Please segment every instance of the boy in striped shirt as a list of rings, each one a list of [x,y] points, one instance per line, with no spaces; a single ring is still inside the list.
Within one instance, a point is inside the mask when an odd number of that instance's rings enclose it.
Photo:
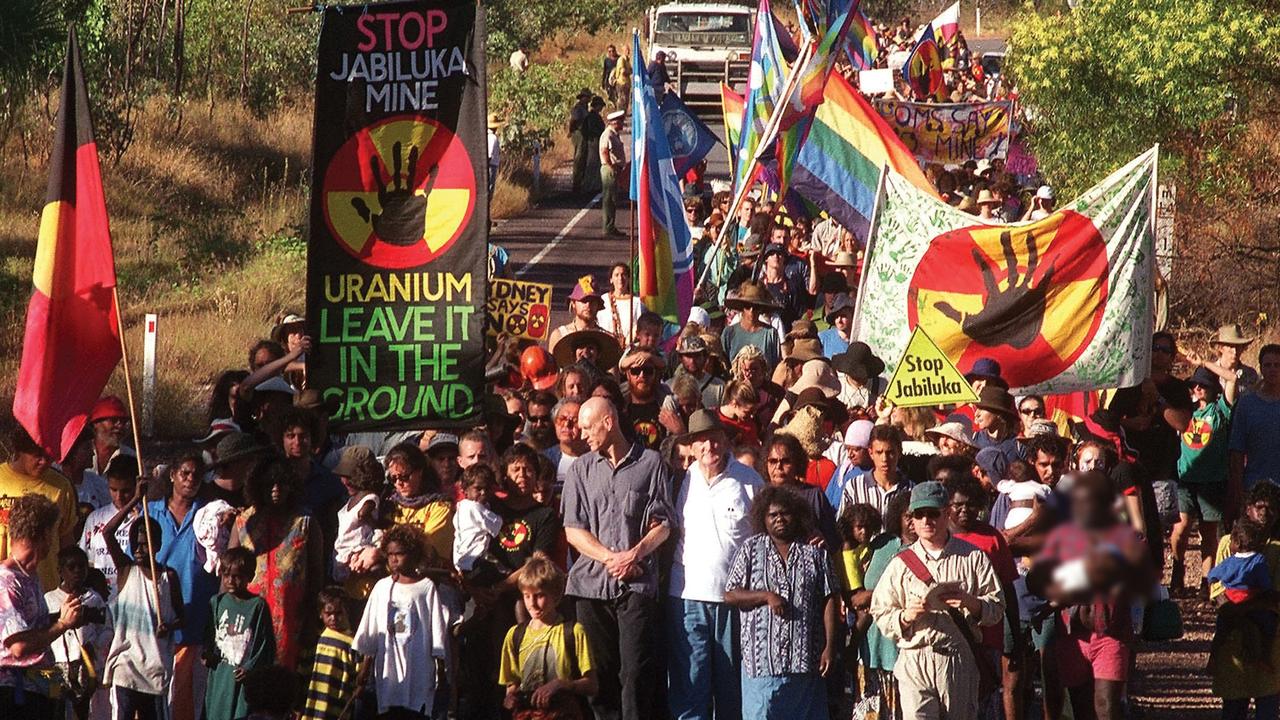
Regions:
[[[351,625],[348,612],[349,598],[340,586],[329,586],[319,592],[320,617],[325,628],[318,640],[302,714],[303,720],[337,720],[341,717],[355,717],[352,706],[359,684],[357,678],[361,662],[361,655],[352,649]]]

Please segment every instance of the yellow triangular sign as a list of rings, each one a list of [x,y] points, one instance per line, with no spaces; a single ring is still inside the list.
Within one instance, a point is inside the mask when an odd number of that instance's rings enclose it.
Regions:
[[[888,401],[897,406],[904,407],[927,406],[976,402],[978,398],[970,384],[945,354],[924,331],[922,326],[917,326],[889,383],[885,396]]]

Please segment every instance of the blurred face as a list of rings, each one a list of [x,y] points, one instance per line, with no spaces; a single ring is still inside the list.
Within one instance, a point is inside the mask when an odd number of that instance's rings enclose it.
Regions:
[[[228,565],[220,570],[219,574],[222,592],[234,594],[243,594],[252,580],[252,575],[243,568]]]
[[[944,536],[945,529],[943,525],[942,511],[935,508],[921,508],[911,514],[912,518],[911,525],[919,539],[931,542],[940,541]]]
[[[275,359],[269,348],[259,348],[254,355],[251,369],[256,370],[269,363]]]
[[[1078,463],[1078,470],[1085,472],[1097,471],[1101,472],[1105,472],[1105,458],[1103,453],[1099,448],[1092,446],[1086,446],[1079,452]]]
[[[1047,454],[1043,451],[1037,451],[1035,459],[1033,464],[1039,480],[1042,484],[1053,486],[1060,477],[1064,468],[1063,460],[1060,456]]]
[[[610,418],[604,413],[597,414],[589,411],[580,411],[578,421],[581,436],[586,442],[591,451],[598,451],[608,443],[611,429]]]
[[[624,295],[630,293],[630,273],[628,268],[621,266],[615,266],[610,275],[610,280],[613,291],[617,294]]]
[[[855,523],[851,525],[851,531],[854,541],[858,544],[865,544],[869,542],[871,538],[870,530],[863,523]]]
[[[464,470],[478,463],[492,463],[494,459],[489,451],[489,446],[483,442],[471,439],[465,439],[460,442],[457,463],[460,469]]]
[[[507,478],[512,486],[522,495],[529,495],[534,489],[537,471],[536,467],[526,459],[520,458],[510,463],[507,468]]]
[[[575,362],[585,362],[595,364],[599,354],[599,348],[594,342],[584,342],[575,349]]]
[[[327,603],[322,607],[321,614],[321,618],[325,627],[336,631],[342,632],[347,630],[349,626],[347,611],[343,603],[337,602],[333,603]]]
[[[787,242],[788,234],[787,228],[783,227],[775,227],[771,230],[770,241],[772,244],[783,245]]]
[[[428,455],[428,459],[443,484],[450,484],[456,481],[459,472],[458,463],[458,451],[456,447],[449,445],[442,445],[432,450]]]
[[[199,492],[201,481],[197,473],[198,468],[195,462],[186,461],[171,470],[170,477],[174,495],[186,500],[194,499]]]
[[[422,494],[422,474],[420,470],[411,470],[404,462],[394,461],[386,466],[386,478],[392,485],[396,493],[406,497],[413,497]]]
[[[88,569],[87,561],[79,556],[74,556],[59,564],[59,577],[61,586],[65,589],[76,590],[83,587],[86,581]]]
[[[701,375],[706,365],[707,357],[706,353],[698,353],[694,354],[682,354],[679,356],[682,365],[687,372],[694,375]]]
[[[697,461],[698,457],[692,446],[687,444],[677,444],[678,457],[681,470],[687,470]]]
[[[795,519],[790,510],[782,505],[774,503],[770,505],[766,513],[766,529],[769,536],[777,540],[788,541],[794,540],[797,530]]]
[[[546,618],[553,617],[559,600],[557,596],[547,593],[544,589],[532,588],[522,588],[521,592],[524,604],[531,618],[542,622]]]
[[[870,449],[871,458],[875,472],[893,474],[897,468],[900,452],[894,444],[881,440],[873,440]]]
[[[282,449],[286,458],[291,459],[310,458],[312,444],[309,429],[298,426],[294,426],[286,429],[282,437]]]
[[[953,494],[950,503],[951,520],[959,529],[966,530],[978,524],[980,514],[984,508],[981,500],[957,492]]]
[[[727,458],[727,448],[724,433],[719,431],[703,433],[696,437],[691,444],[693,453],[706,476],[715,476],[724,470]]]
[[[51,464],[51,460],[48,455],[19,452],[14,455],[10,461],[11,466],[20,474],[29,477],[39,477]]]
[[[780,276],[783,268],[783,260],[781,256],[775,253],[767,256],[765,260],[765,270],[770,274],[774,276]]]
[[[654,391],[656,384],[657,368],[647,364],[639,367],[631,367],[626,370],[630,389],[635,396],[647,397]]]
[[[477,479],[470,485],[466,488],[464,492],[466,499],[482,504],[487,504],[492,494],[492,488],[488,479],[483,477]]]
[[[1088,527],[1097,527],[1105,524],[1106,520],[1110,515],[1110,508],[1100,495],[1087,486],[1076,486],[1071,493],[1071,502],[1072,518]]]
[[[739,222],[745,226],[748,223],[755,212],[755,203],[750,200],[744,200],[740,206],[739,205],[738,217]]]
[[[1266,528],[1271,528],[1276,521],[1280,508],[1278,508],[1268,500],[1257,500],[1247,505],[1245,511],[1250,520]]]
[[[585,388],[584,377],[579,372],[567,372],[564,377],[564,397],[583,397],[585,393]]]
[[[273,506],[278,507],[285,505],[288,502],[292,488],[286,482],[278,481],[272,485],[270,495],[270,501]]]
[[[999,419],[998,415],[982,408],[976,408],[974,416],[975,425],[982,430],[989,430],[998,423]]]
[[[559,413],[554,418],[557,441],[562,444],[571,444],[579,438],[577,421],[580,405],[576,403],[565,403],[560,409]]]
[[[906,544],[914,543],[918,538],[914,527],[912,514],[908,511],[904,510],[900,518],[900,525],[902,529],[902,539]]]
[[[93,424],[93,432],[95,440],[99,445],[112,448],[118,448],[121,444],[126,424],[126,419],[122,417],[101,419]]]
[[[1190,390],[1190,394],[1193,401],[1200,404],[1212,402],[1215,398],[1216,393],[1204,386],[1199,384],[1193,384]]]
[[[548,405],[534,404],[530,404],[528,408],[526,419],[526,424],[529,429],[541,429],[548,430],[553,427],[552,407]]]
[[[766,471],[768,483],[775,485],[782,485],[791,482],[796,476],[796,468],[785,447],[776,444],[770,450],[766,458]]]
[[[110,477],[106,479],[109,493],[113,506],[117,509],[124,507],[132,498],[135,488],[135,484],[123,478]]]

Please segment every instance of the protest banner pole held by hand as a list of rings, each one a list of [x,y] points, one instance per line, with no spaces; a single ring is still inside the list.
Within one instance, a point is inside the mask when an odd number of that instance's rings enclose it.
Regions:
[[[125,381],[127,405],[130,417],[130,424],[134,442],[139,475],[146,478],[146,473],[141,446],[138,421],[129,369],[129,357],[117,287],[112,287],[112,296],[116,311],[116,318],[120,343],[122,371]],[[152,524],[147,516],[146,505],[147,499],[143,497],[140,504],[148,550],[149,567],[151,576],[150,586],[152,591],[154,603],[156,625],[158,629],[163,623],[155,558],[155,552],[151,529]]]

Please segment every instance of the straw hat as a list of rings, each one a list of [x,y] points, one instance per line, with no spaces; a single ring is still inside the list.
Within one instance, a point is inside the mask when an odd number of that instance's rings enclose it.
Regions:
[[[837,268],[857,268],[858,264],[856,255],[850,252],[842,251],[836,254],[834,258],[828,265]]]
[[[728,297],[725,302],[725,307],[742,310],[746,307],[751,307],[768,312],[781,310],[781,306],[775,301],[773,297],[762,285],[748,281],[743,283],[738,289],[736,295]]]
[[[812,405],[797,409],[790,421],[777,432],[796,437],[808,457],[819,457],[828,445],[827,439],[822,429],[822,410],[818,407]]]
[[[840,383],[828,362],[824,358],[806,361],[801,368],[800,374],[796,381],[789,390],[797,395],[807,389],[815,387],[819,388],[829,397],[836,397],[840,391]]]
[[[505,123],[501,121],[496,113],[492,112],[488,114],[487,125],[488,129],[495,130],[499,129],[505,125]]]
[[[999,205],[1001,201],[995,197],[989,189],[984,188],[979,193],[976,200],[976,204],[979,206],[986,205]]]
[[[1245,335],[1241,325],[1237,324],[1228,324],[1220,327],[1217,332],[1216,338],[1212,344],[1233,345],[1241,346],[1250,344],[1257,340],[1255,336]]]
[[[622,351],[615,336],[597,328],[588,328],[568,333],[558,338],[550,351],[557,365],[562,368],[572,364],[576,361],[576,350],[586,344],[594,344],[597,348],[597,358],[595,363],[598,368],[606,370],[613,367],[618,361]]]

